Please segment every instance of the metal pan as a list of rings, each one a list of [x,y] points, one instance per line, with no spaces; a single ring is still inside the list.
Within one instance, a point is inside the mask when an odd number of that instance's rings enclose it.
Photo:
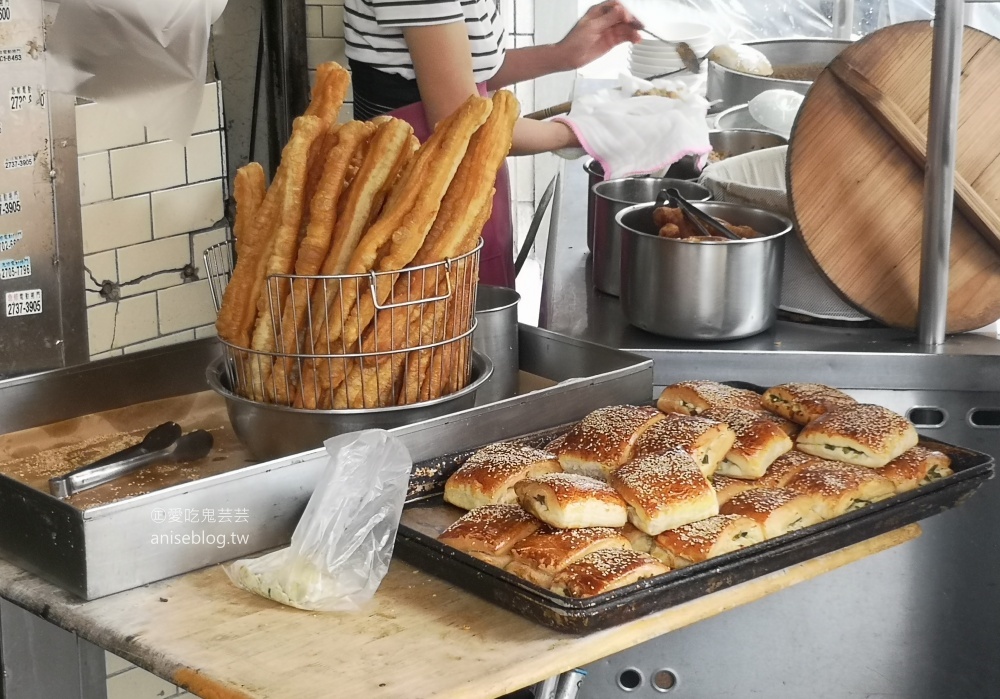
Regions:
[[[612,627],[877,536],[960,505],[987,480],[994,476],[994,459],[989,455],[922,438],[920,444],[945,452],[951,458],[954,475],[846,515],[720,557],[588,599],[572,599],[557,595],[436,541],[433,523],[455,518],[459,512],[442,501],[441,489],[448,476],[471,454],[467,451],[416,465],[411,480],[411,497],[405,507],[394,552],[403,560],[468,591],[542,625],[565,633],[580,634]],[[523,437],[526,443],[540,445],[569,428],[565,427]]]

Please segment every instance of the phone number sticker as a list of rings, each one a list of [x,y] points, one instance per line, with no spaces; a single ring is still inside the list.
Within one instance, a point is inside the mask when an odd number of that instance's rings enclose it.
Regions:
[[[22,62],[24,59],[24,54],[21,48],[17,47],[18,48],[6,48],[0,49],[0,63]]]
[[[17,242],[21,240],[23,236],[23,232],[19,230],[20,231],[0,234],[0,252],[5,252],[10,250],[15,246]]]
[[[24,108],[33,103],[33,88],[29,85],[22,85],[20,86],[14,86],[10,89],[9,98],[9,102],[11,111],[17,111]]]
[[[10,0],[0,0],[0,23],[5,22],[9,22],[12,20],[10,4]]]
[[[8,170],[32,166],[35,162],[35,158],[34,154],[26,154],[23,155],[6,158],[4,162],[4,169]]]
[[[21,210],[21,202],[18,190],[1,194],[0,195],[0,216],[19,213]]]
[[[6,317],[12,317],[34,315],[42,313],[42,293],[41,289],[28,290],[9,292],[5,293],[5,299]]]
[[[31,275],[31,264],[30,257],[26,257],[22,259],[4,259],[0,260],[0,280],[7,280],[27,277]]]

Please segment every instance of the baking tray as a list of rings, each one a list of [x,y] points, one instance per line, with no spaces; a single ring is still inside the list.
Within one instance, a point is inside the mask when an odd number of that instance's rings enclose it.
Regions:
[[[960,505],[994,474],[994,459],[989,455],[921,437],[920,444],[942,451],[951,458],[954,475],[837,518],[756,545],[591,598],[574,600],[548,591],[435,540],[437,535],[463,512],[443,501],[444,482],[474,450],[448,455],[417,465],[397,538],[395,556],[468,591],[542,625],[565,633],[582,634],[615,626],[880,535]],[[570,428],[566,426],[525,435],[519,441],[538,447]]]
[[[205,368],[218,354],[200,342],[195,349],[178,346],[0,383],[0,473],[0,556],[83,599],[94,599],[235,558],[286,545],[326,465],[327,453],[321,448],[256,464],[234,438],[223,400],[204,385]],[[643,402],[652,398],[652,361],[640,356],[523,325],[519,327],[521,395],[389,431],[404,443],[416,463],[444,452],[456,452],[541,427],[550,427],[577,419],[579,410],[593,410],[609,402]],[[121,479],[62,501],[47,491],[48,470],[22,462],[39,452],[95,441],[104,448],[123,432],[142,431],[170,418],[187,428],[202,427],[213,430],[219,449],[204,463],[153,470],[135,478]]]

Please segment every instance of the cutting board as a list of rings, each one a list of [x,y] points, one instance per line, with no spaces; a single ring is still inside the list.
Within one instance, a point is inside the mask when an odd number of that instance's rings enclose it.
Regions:
[[[863,313],[890,326],[914,330],[917,325],[924,196],[924,173],[885,130],[877,123],[829,71],[824,71],[807,94],[792,131],[787,160],[789,196],[800,236],[809,255],[845,299]],[[968,27],[964,32],[957,169],[992,209],[1000,209],[1000,40]],[[882,29],[848,47],[840,56],[899,106],[926,137],[928,121],[932,30],[928,22],[909,22]],[[1000,256],[956,209],[951,244],[947,332],[961,332],[983,327],[1000,318]]]

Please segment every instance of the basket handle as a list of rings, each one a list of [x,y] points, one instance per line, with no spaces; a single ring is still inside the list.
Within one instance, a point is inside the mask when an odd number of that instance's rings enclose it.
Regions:
[[[381,310],[413,306],[418,304],[435,302],[448,300],[453,295],[453,290],[451,276],[451,259],[447,258],[444,261],[447,287],[447,291],[442,295],[397,302],[379,303],[377,296],[377,273],[373,270],[369,272],[373,303],[376,309]],[[412,274],[412,271],[405,273]]]

